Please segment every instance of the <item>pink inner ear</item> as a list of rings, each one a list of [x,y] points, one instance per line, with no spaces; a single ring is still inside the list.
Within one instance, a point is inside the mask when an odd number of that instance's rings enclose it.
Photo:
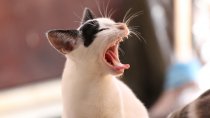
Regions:
[[[64,42],[63,45],[63,50],[66,50],[64,51],[69,52],[73,50],[75,45],[76,45],[75,41],[73,40],[69,40],[71,41]]]
[[[74,50],[74,48],[76,45],[76,40],[78,39],[69,38],[71,39],[68,38],[64,40],[62,40],[54,39],[53,42],[53,46],[60,52],[64,54],[65,54]],[[65,41],[66,40],[68,41]]]
[[[72,51],[75,47],[78,39],[79,31],[75,30],[51,30],[53,31],[49,31],[48,34],[47,32],[48,38],[51,44],[55,49],[64,54],[65,54]]]

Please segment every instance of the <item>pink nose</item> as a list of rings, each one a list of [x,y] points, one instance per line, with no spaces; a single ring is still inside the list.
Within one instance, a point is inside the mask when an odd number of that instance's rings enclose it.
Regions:
[[[126,36],[129,35],[129,30],[126,24],[124,23],[117,23],[116,26],[118,29],[123,31]]]
[[[118,23],[116,24],[118,29],[121,30],[126,30],[127,28],[126,24],[124,23]]]

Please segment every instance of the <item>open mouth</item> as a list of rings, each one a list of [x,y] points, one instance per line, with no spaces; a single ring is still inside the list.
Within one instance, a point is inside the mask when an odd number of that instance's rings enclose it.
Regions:
[[[118,38],[117,40],[109,45],[104,55],[104,58],[105,62],[110,68],[118,73],[123,73],[125,69],[129,69],[130,67],[130,65],[128,64],[122,64],[119,59],[119,52],[118,54],[119,43],[123,41],[123,39],[122,38]]]

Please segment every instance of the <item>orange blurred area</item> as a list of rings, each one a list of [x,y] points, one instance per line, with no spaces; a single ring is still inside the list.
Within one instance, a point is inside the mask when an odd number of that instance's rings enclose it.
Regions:
[[[33,1],[21,0],[1,0],[0,3],[0,118],[33,118],[60,117],[61,115],[60,79],[64,65],[65,60],[64,56],[59,53],[51,47],[44,33],[52,29],[75,29],[79,26],[84,7],[89,7],[94,11],[98,11],[98,7],[101,3],[104,6],[109,0],[101,2],[97,1],[81,0],[74,1],[70,0],[37,0]],[[120,1],[114,1],[109,4],[110,7],[120,5]],[[99,12],[95,12],[97,16]]]
[[[60,76],[63,68],[64,63],[64,59],[62,55],[58,54],[53,48],[51,48],[45,36],[45,32],[51,29],[63,29],[76,28],[79,24],[83,9],[86,6],[93,7],[94,10],[97,6],[93,6],[91,1],[83,0],[71,1],[65,0],[61,1],[55,0],[38,0],[34,1],[18,0],[14,0],[10,1],[6,0],[1,0],[0,3],[0,67],[0,89],[23,84],[31,82],[38,81],[51,78]]]

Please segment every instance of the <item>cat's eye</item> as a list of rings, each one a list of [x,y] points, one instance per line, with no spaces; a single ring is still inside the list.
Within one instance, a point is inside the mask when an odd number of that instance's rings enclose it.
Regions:
[[[103,29],[99,29],[98,32],[100,32],[108,29],[110,28],[101,28]]]

